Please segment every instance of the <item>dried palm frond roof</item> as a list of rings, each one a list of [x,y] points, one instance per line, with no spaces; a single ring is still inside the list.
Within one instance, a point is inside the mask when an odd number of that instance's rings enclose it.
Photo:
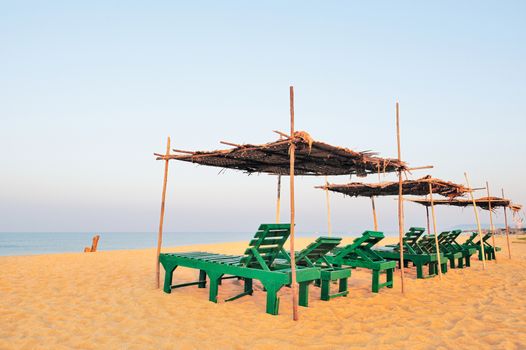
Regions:
[[[511,203],[509,206],[509,207],[513,212],[517,212],[521,211],[521,210],[523,206],[520,204]]]
[[[477,206],[488,211],[490,207],[493,209],[497,207],[508,207],[512,208],[510,199],[495,197],[482,197],[475,200]],[[472,206],[474,201],[467,199],[448,199],[446,200],[434,200],[433,203],[435,205],[446,205],[462,207]],[[418,199],[406,198],[406,200],[421,204],[427,206],[431,206],[431,201],[427,199]]]
[[[461,184],[457,184],[428,176],[415,180],[404,180],[402,183],[403,194],[418,195],[425,195],[429,194],[429,185],[430,183],[434,194],[438,194],[452,198],[457,197],[469,192],[469,188],[465,187]],[[399,181],[393,182],[371,183],[352,182],[347,184],[328,184],[324,186],[317,186],[316,188],[342,193],[346,195],[358,197],[358,196],[367,197],[379,196],[398,195],[399,189]]]
[[[180,154],[166,155],[156,154],[158,160],[165,159],[171,159],[195,163],[203,165],[241,170],[250,173],[264,173],[284,175],[289,175],[290,170],[289,155],[289,148],[292,141],[295,145],[295,175],[348,175],[355,174],[359,176],[365,176],[370,173],[389,172],[407,169],[406,164],[396,159],[383,158],[377,157],[375,153],[368,151],[359,152],[313,140],[308,133],[299,131],[294,133],[294,137],[260,145],[245,144],[241,145],[226,143],[235,147],[230,149],[202,152],[193,152],[174,150]]]

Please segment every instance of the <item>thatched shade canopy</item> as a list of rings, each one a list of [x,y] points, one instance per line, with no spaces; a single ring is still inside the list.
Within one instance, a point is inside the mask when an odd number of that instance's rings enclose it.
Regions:
[[[172,159],[195,163],[202,165],[241,170],[250,173],[265,173],[283,175],[289,175],[290,171],[289,149],[291,140],[295,145],[295,175],[348,175],[355,174],[359,176],[365,176],[370,173],[391,172],[407,169],[405,163],[396,159],[380,158],[374,153],[369,151],[359,152],[313,140],[307,132],[295,132],[294,137],[261,145],[243,144],[230,149],[205,152],[186,152],[167,156],[159,155],[158,159]]]
[[[508,207],[513,208],[514,205],[511,205],[511,201],[508,199],[496,197],[483,197],[481,198],[475,199],[476,205],[482,209],[489,210],[490,204],[491,202],[491,208],[493,209],[497,207]],[[473,201],[465,199],[451,199],[449,200],[434,200],[434,205],[446,205],[462,207],[473,206]],[[421,204],[425,206],[431,206],[431,201],[424,199],[406,199],[406,200]]]
[[[452,198],[462,195],[470,190],[462,185],[434,178],[429,175],[416,180],[406,180],[402,182],[403,193],[413,195],[429,195],[429,183],[431,183],[433,193],[438,194]],[[325,186],[317,186],[316,188],[337,192],[351,196],[373,197],[380,196],[398,195],[399,189],[399,181],[394,182],[372,183],[366,183],[354,182],[346,184],[329,184]]]

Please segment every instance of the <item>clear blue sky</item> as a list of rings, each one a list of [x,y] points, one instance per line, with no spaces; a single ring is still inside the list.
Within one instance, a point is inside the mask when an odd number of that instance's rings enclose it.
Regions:
[[[296,128],[308,131],[314,138],[359,150],[373,149],[384,156],[396,156],[394,106],[397,98],[401,105],[403,158],[414,166],[434,164],[433,176],[463,182],[463,171],[470,173],[474,187],[489,181],[495,195],[503,186],[513,201],[526,203],[524,183],[526,138],[526,3],[522,1],[360,2],[275,1],[255,2],[231,1],[151,2],[115,1],[61,2],[19,1],[0,4],[0,231],[156,231],[158,223],[163,166],[151,153],[163,151],[169,134],[176,149],[220,149],[219,140],[256,143],[274,140],[273,129],[288,130],[288,85],[296,86]],[[265,175],[246,176],[231,170],[218,176],[218,169],[171,162],[166,221],[167,231],[253,231],[259,223],[274,221],[275,177]],[[326,227],[325,194],[312,188],[323,179],[297,178],[297,218],[299,231],[324,231]],[[334,232],[355,233],[372,226],[369,200],[331,196]],[[438,229],[473,221],[473,209],[438,208]],[[390,198],[377,200],[381,230],[396,230],[396,202]],[[424,225],[424,208],[406,204],[406,225]],[[283,197],[283,218],[288,214],[287,196]],[[349,178],[333,177],[330,182],[345,182]]]

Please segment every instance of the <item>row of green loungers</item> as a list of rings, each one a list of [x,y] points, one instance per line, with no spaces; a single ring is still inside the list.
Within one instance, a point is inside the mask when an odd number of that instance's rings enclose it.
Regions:
[[[175,288],[196,285],[200,288],[206,288],[207,275],[210,281],[209,300],[217,303],[218,288],[223,279],[236,278],[244,281],[244,289],[241,293],[225,300],[231,301],[253,293],[253,279],[259,280],[267,294],[266,312],[273,315],[278,314],[279,308],[278,290],[291,284],[290,254],[283,248],[290,234],[290,224],[262,224],[243,255],[230,255],[201,252],[193,252],[160,254],[160,261],[165,270],[164,292],[169,293]],[[299,306],[308,306],[308,287],[312,283],[321,288],[320,298],[327,301],[335,297],[348,296],[348,282],[353,268],[363,268],[372,270],[372,291],[378,293],[380,288],[385,287],[392,288],[394,270],[399,259],[398,244],[373,249],[384,237],[383,233],[374,231],[365,231],[362,235],[344,247],[337,247],[343,239],[335,237],[320,237],[296,254],[297,278],[299,285]],[[424,278],[423,267],[427,265],[429,269],[429,276],[437,275],[438,263],[434,235],[422,236],[425,230],[421,228],[411,228],[403,239],[405,267],[411,261],[417,269],[417,278]],[[448,260],[452,268],[470,266],[470,257],[477,252],[475,234],[463,245],[455,241],[461,233],[460,229],[449,232],[443,232],[438,237],[442,272],[446,274]],[[173,273],[178,266],[199,269],[199,281],[172,285]],[[334,283],[338,283],[338,291],[331,294],[330,286]],[[493,247],[486,243],[486,236],[484,241],[490,248],[484,249],[486,254],[493,254]],[[385,282],[380,282],[381,273],[386,275]]]
[[[194,285],[205,289],[208,275],[210,282],[209,301],[217,302],[218,289],[222,279],[237,278],[244,281],[244,291],[226,300],[231,301],[253,293],[253,279],[259,280],[267,293],[266,312],[273,315],[279,314],[279,303],[278,292],[282,287],[291,285],[290,255],[283,247],[290,234],[290,224],[262,224],[243,255],[230,255],[201,252],[169,253],[160,254],[160,261],[166,271],[163,291],[170,294],[172,289]],[[350,244],[340,249],[334,249],[341,242],[341,238],[329,237],[320,237],[300,252],[296,252],[297,278],[299,285],[299,306],[308,306],[308,288],[311,283],[321,287],[321,300],[329,300],[335,297],[348,295],[348,279],[351,275],[351,268],[361,267],[372,269],[372,290],[377,293],[381,287],[393,287],[393,274],[395,262],[386,261],[370,248],[384,238],[382,232],[366,231],[363,235]],[[174,270],[180,266],[199,270],[199,281],[172,285]],[[338,283],[338,292],[331,294],[330,287],[332,283]],[[386,282],[380,283],[380,273],[386,273]]]
[[[423,278],[435,276],[438,272],[438,255],[434,252],[427,251],[419,244],[419,240],[426,230],[424,228],[412,227],[405,235],[403,238],[402,243],[404,251],[404,267],[408,267],[410,262],[417,268],[417,278],[421,279]],[[400,255],[399,244],[394,245],[389,245],[384,247],[380,247],[375,250],[382,258],[400,263]],[[443,273],[447,272],[447,260],[441,252],[440,254],[441,269]],[[424,266],[428,266],[429,273],[427,277],[424,274]]]

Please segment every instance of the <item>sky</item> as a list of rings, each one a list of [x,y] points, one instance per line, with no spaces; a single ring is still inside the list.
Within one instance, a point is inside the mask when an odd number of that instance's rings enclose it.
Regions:
[[[400,101],[402,158],[412,166],[434,165],[433,170],[415,171],[412,178],[428,175],[463,183],[467,171],[473,187],[483,187],[488,180],[492,195],[499,195],[502,187],[514,202],[526,203],[524,182],[526,139],[526,3],[522,1],[370,1],[275,1],[255,2],[233,1],[88,1],[21,1],[0,3],[0,232],[154,232],[158,227],[164,163],[155,160],[153,152],[163,152],[169,135],[174,148],[190,150],[212,150],[226,147],[218,142],[263,143],[277,139],[272,130],[289,130],[288,87],[294,84],[296,99],[296,129],[308,131],[315,139],[359,150],[373,150],[386,157],[396,157],[395,102]],[[275,221],[276,177],[267,175],[251,175],[172,161],[169,169],[165,230],[187,232],[254,231],[260,223]],[[327,232],[325,193],[312,187],[323,183],[323,178],[296,177],[296,230],[303,232]],[[373,228],[370,200],[330,195],[333,233],[350,234]],[[443,207],[437,208],[438,230],[474,222],[474,210]],[[397,231],[397,204],[393,197],[377,199],[380,231]],[[409,202],[405,206],[405,226],[425,226],[425,209]],[[288,220],[288,177],[283,181],[282,220]],[[328,177],[331,183],[347,183],[350,177]],[[482,223],[489,222],[488,212],[481,212]],[[396,180],[390,174],[381,181]],[[501,212],[494,220],[503,222]]]

